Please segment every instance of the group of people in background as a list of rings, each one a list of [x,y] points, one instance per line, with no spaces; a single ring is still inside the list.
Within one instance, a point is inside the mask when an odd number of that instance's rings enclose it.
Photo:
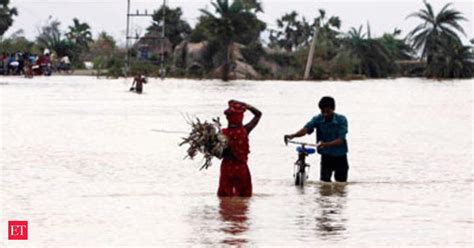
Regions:
[[[54,53],[50,53],[49,49],[45,49],[43,54],[38,55],[33,53],[27,52],[23,52],[19,51],[15,53],[0,53],[0,75],[23,75],[30,78],[36,75],[44,75],[48,76],[52,74],[53,70],[55,71],[62,72],[60,71],[69,72],[71,69],[71,64],[70,60],[68,56],[63,56],[58,60]]]

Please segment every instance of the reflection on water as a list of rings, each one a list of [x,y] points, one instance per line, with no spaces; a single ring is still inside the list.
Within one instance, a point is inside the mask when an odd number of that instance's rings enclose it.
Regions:
[[[17,77],[0,78],[5,84],[0,86],[0,143],[4,144],[0,151],[0,225],[12,219],[27,219],[32,227],[30,247],[118,247],[125,246],[170,247],[192,246],[295,247],[366,247],[371,245],[404,247],[410,245],[472,247],[472,142],[472,81],[435,82],[421,79],[375,80],[344,82],[298,82],[246,81],[230,82],[168,79],[164,81],[150,79],[143,96],[126,92],[131,82],[123,80],[100,80],[90,77],[38,77],[31,80]],[[183,160],[187,148],[177,146],[189,128],[184,118],[187,114],[208,120],[221,115],[229,99],[242,99],[260,108],[265,115],[251,136],[249,162],[255,194],[251,199],[229,198],[219,199],[216,195],[219,173],[218,162],[207,171],[198,171],[202,161]],[[318,111],[317,100],[326,94],[336,98],[338,110],[349,119],[350,181],[348,185],[325,185],[318,182],[319,155],[307,158],[312,167],[307,185],[302,191],[293,185],[292,169],[296,154],[293,147],[282,145],[282,135],[299,128]],[[313,136],[301,140],[315,142]],[[0,235],[0,247],[9,247],[2,244],[4,240]]]
[[[346,205],[346,199],[347,195],[346,188],[346,184],[338,183],[331,184],[329,183],[321,183],[319,186],[319,192],[320,196],[315,199],[318,205],[318,209],[316,219],[316,228],[317,234],[323,238],[326,236],[341,236],[346,230],[345,224],[347,220],[345,218],[343,212]]]
[[[226,234],[221,242],[221,243],[229,245],[240,245],[244,244],[249,241],[242,237],[249,228],[249,226],[247,214],[249,206],[249,198],[231,197],[221,197],[220,200],[220,207],[219,211],[223,225],[221,231]]]
[[[348,216],[345,210],[348,208],[348,189],[345,183],[330,183],[310,182],[303,188],[295,187],[297,193],[302,195],[300,200],[291,212],[295,212],[295,225],[298,229],[296,239],[305,242],[310,242],[315,240],[322,241],[337,241],[346,239],[348,232],[347,228]]]
[[[250,204],[250,198],[234,197],[226,197],[218,198],[217,196],[213,196],[211,201],[210,199],[199,201],[196,204],[191,210],[188,216],[187,223],[191,224],[192,228],[192,235],[190,235],[188,242],[190,244],[204,244],[209,245],[218,243],[225,245],[233,245],[237,246],[244,245],[249,243],[247,232],[250,226],[249,216],[248,215]]]

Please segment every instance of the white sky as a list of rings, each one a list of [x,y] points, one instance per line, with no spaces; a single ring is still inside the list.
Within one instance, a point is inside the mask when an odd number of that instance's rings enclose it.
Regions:
[[[373,37],[391,31],[398,26],[405,34],[420,22],[415,19],[405,19],[407,15],[424,7],[422,0],[292,0],[263,0],[264,13],[259,17],[266,22],[269,27],[274,27],[277,19],[285,13],[295,10],[308,19],[312,19],[318,15],[317,9],[321,8],[325,9],[328,15],[335,15],[340,17],[342,21],[342,30],[347,31],[350,27],[364,25],[369,21]],[[61,21],[63,31],[72,23],[72,18],[76,17],[90,24],[95,35],[104,30],[115,37],[120,44],[124,43],[126,16],[126,0],[11,0],[11,5],[17,7],[19,14],[15,19],[13,26],[7,32],[6,36],[19,29],[23,29],[27,37],[32,39],[37,36],[39,27],[46,22],[50,16]],[[463,12],[470,21],[461,23],[467,35],[466,41],[473,38],[474,0],[429,0],[437,13],[445,3],[452,2],[455,8]],[[205,8],[212,10],[209,0],[166,0],[171,7],[181,7],[184,13],[184,18],[193,26],[196,22],[197,17],[201,14],[199,10]],[[132,10],[141,9],[148,9],[148,13],[161,6],[162,0],[132,0]],[[144,30],[152,20],[150,19],[134,20],[133,26],[138,30]]]

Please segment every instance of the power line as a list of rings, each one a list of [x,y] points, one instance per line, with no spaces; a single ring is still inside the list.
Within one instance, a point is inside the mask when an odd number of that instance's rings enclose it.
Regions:
[[[166,6],[166,0],[163,0],[162,7],[163,11],[163,15],[161,36],[156,36],[146,35],[142,37],[138,36],[138,32],[135,36],[131,36],[130,33],[133,29],[133,18],[149,18],[153,16],[153,10],[150,15],[146,9],[141,12],[137,9],[135,12],[131,13],[131,0],[127,0],[127,15],[126,32],[125,36],[126,40],[126,54],[125,75],[127,78],[130,68],[130,41],[135,40],[149,39],[154,40],[161,40],[160,45],[161,46],[160,73],[161,78],[164,79],[165,74],[164,57],[164,45],[166,36],[165,35],[165,20],[166,12],[165,14]]]

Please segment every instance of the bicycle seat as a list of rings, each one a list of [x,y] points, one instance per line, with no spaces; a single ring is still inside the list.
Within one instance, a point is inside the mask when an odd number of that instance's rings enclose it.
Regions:
[[[315,148],[309,148],[305,147],[303,148],[302,146],[298,146],[296,149],[297,152],[299,153],[303,152],[307,154],[313,154],[317,151],[316,150]]]

